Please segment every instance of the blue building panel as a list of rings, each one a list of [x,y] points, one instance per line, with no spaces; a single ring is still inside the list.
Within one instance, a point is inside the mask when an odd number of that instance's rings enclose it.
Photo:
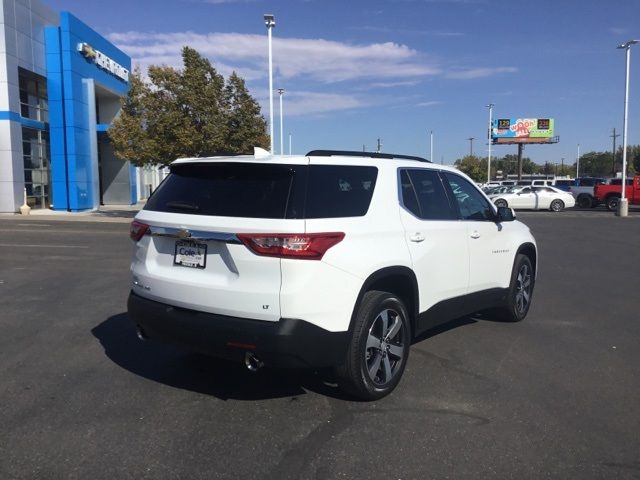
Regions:
[[[51,172],[53,191],[53,208],[74,211],[93,209],[98,203],[99,189],[97,175],[97,144],[95,98],[88,99],[86,79],[92,79],[97,86],[119,96],[126,95],[129,85],[126,81],[96,63],[97,52],[109,58],[127,70],[131,71],[131,58],[73,15],[64,11],[60,15],[60,27],[46,27],[45,34],[48,89],[50,113]],[[136,200],[135,168],[130,176],[133,204]],[[101,124],[102,132],[108,128],[108,124]],[[87,51],[78,50],[84,43]],[[60,188],[63,181],[66,188]],[[91,96],[94,91],[91,85]]]

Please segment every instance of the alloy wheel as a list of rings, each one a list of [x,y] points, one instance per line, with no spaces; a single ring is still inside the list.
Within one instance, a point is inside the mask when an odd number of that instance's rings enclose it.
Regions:
[[[532,287],[532,280],[531,271],[528,265],[525,264],[521,266],[516,279],[515,304],[517,310],[519,314],[524,314],[527,310],[531,299]]]
[[[401,369],[405,347],[404,342],[403,321],[400,313],[391,309],[385,309],[376,316],[369,330],[365,351],[365,366],[368,376],[376,386],[383,386],[389,383]]]

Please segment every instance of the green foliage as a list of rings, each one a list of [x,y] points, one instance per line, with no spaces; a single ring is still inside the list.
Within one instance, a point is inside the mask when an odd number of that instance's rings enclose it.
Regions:
[[[183,68],[179,70],[165,66],[150,66],[148,70],[148,82],[143,81],[140,70],[136,70],[130,78],[130,90],[128,96],[123,99],[121,112],[108,131],[118,157],[129,160],[136,165],[153,164],[167,164],[179,157],[194,157],[210,155],[217,152],[236,153],[251,153],[254,146],[268,148],[270,142],[266,130],[266,122],[260,112],[260,106],[247,90],[243,79],[233,73],[226,82],[209,61],[192,48],[184,47],[182,52]]]
[[[467,175],[476,182],[482,182],[486,181],[487,171],[487,167],[486,158],[483,163],[478,157],[472,156],[466,156],[461,159],[456,160],[454,166]]]

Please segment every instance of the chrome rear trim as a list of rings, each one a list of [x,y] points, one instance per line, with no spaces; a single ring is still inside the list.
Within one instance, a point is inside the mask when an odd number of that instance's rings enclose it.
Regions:
[[[151,226],[149,228],[151,236],[167,237],[185,240],[210,241],[218,241],[226,243],[242,244],[235,233],[220,232],[193,230],[182,228]]]

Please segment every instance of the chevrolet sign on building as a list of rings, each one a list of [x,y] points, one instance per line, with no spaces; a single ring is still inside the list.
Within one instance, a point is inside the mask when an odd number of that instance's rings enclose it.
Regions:
[[[129,71],[103,53],[95,49],[87,43],[79,43],[77,48],[80,53],[87,59],[94,62],[99,67],[114,75],[124,81],[128,83],[129,79]]]

